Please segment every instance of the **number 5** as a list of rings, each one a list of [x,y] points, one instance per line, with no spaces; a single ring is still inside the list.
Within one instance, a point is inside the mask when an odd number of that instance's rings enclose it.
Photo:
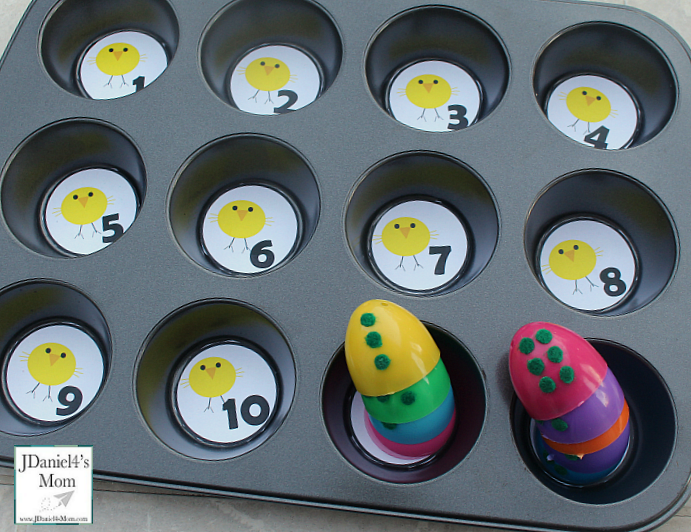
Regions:
[[[113,234],[109,236],[103,236],[102,239],[104,243],[111,243],[117,240],[124,234],[124,230],[121,224],[113,222],[119,219],[119,213],[109,215],[102,217],[103,231],[106,232],[112,230]]]

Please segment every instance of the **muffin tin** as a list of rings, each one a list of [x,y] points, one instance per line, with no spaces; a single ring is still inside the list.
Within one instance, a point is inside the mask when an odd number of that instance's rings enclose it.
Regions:
[[[380,2],[285,0],[180,0],[34,0],[0,65],[1,176],[0,361],[0,459],[11,464],[14,445],[93,444],[98,476],[212,493],[427,519],[533,530],[648,530],[673,515],[690,494],[691,454],[687,315],[691,308],[688,129],[691,123],[689,47],[671,30],[645,13],[621,7],[543,0],[454,2],[422,6],[403,0]],[[616,374],[629,404],[634,439],[622,470],[602,484],[578,489],[544,472],[532,452],[530,420],[510,387],[508,345],[515,331],[531,320],[556,322],[589,339]],[[350,312],[367,299],[388,299],[408,309],[425,323],[438,345],[454,389],[458,426],[446,448],[422,463],[394,464],[375,458],[358,442],[352,422],[355,393],[344,362],[343,341]],[[55,345],[69,348],[82,372],[33,373],[28,358]],[[598,262],[580,269],[560,267],[549,253],[570,241],[587,242]],[[159,61],[160,75],[105,63],[104,55],[132,53],[126,37],[135,34],[145,61]],[[394,215],[427,230],[419,246],[397,246],[385,232]],[[614,109],[636,122],[619,149],[614,142]],[[101,83],[107,98],[90,93],[81,68],[85,61]],[[547,108],[553,97],[573,115],[574,123],[561,123]],[[585,111],[615,85],[626,94],[608,97],[609,109]],[[55,405],[55,416],[35,413],[32,400]],[[92,214],[77,215],[68,202],[94,206]],[[551,274],[569,285],[561,297]],[[220,376],[218,388],[198,380]],[[414,115],[398,116],[401,100]],[[89,350],[96,365],[80,365]],[[284,77],[259,82],[277,71]]]

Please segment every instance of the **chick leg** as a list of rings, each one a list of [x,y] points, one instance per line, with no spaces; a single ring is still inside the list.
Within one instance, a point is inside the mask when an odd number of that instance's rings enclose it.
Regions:
[[[207,406],[204,411],[205,413],[207,410],[211,410],[212,414],[214,412],[212,408],[211,407],[211,398],[209,398],[209,401]]]

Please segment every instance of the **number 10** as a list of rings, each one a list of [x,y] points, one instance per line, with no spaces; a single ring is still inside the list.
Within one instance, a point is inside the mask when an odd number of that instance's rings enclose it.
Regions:
[[[242,403],[240,411],[242,419],[249,425],[257,426],[262,424],[268,419],[270,412],[270,408],[268,402],[264,397],[257,395],[253,395],[246,398]],[[223,405],[223,410],[227,411],[228,419],[229,429],[238,429],[238,423],[236,403],[235,399],[227,399]],[[259,414],[255,416],[250,413],[250,408],[256,404],[260,409]]]

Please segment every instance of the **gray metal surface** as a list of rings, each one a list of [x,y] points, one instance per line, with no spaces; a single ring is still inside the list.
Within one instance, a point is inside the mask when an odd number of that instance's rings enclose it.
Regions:
[[[0,433],[0,456],[9,463],[15,444],[97,444],[99,473],[109,477],[260,498],[469,523],[535,529],[646,529],[660,524],[683,504],[691,471],[687,374],[691,368],[685,349],[691,339],[686,322],[690,304],[688,183],[691,68],[687,47],[668,28],[640,13],[617,7],[534,0],[448,3],[478,17],[494,30],[505,47],[511,71],[506,92],[497,107],[479,123],[463,131],[441,135],[412,130],[395,122],[377,105],[366,84],[364,63],[368,44],[384,21],[417,4],[401,0],[382,3],[321,2],[340,31],[343,49],[340,71],[324,95],[305,109],[279,117],[254,117],[231,108],[208,87],[200,70],[200,37],[224,2],[171,2],[180,28],[176,54],[162,77],[138,95],[106,102],[88,100],[64,90],[49,77],[42,63],[38,35],[54,2],[38,0],[29,9],[0,67],[1,122],[0,158],[6,166],[22,141],[48,124],[77,117],[101,121],[123,131],[141,153],[146,171],[146,194],[137,220],[120,241],[93,256],[61,259],[31,250],[11,232],[5,220],[0,228],[0,287],[31,280],[55,280],[75,288],[91,300],[105,317],[112,341],[111,367],[101,396],[81,417],[48,434],[23,437]],[[668,387],[676,423],[673,447],[659,477],[625,500],[582,503],[555,492],[533,475],[517,450],[511,419],[513,396],[507,370],[508,345],[513,332],[528,321],[552,320],[589,337],[618,343],[643,356]],[[483,429],[468,456],[446,473],[421,483],[395,484],[378,480],[358,470],[340,454],[325,427],[323,408],[325,374],[342,343],[349,313],[362,301],[374,298],[390,299],[461,342],[474,359],[481,375],[486,405]],[[223,460],[190,459],[162,442],[144,421],[136,387],[139,365],[149,336],[164,318],[189,304],[223,298],[255,309],[273,322],[289,344],[295,368],[295,394],[284,399],[290,411],[263,445],[241,456]],[[564,307],[543,290],[530,267],[524,237],[528,215],[542,190],[562,176],[592,168],[627,175],[651,190],[668,211],[674,223],[677,255],[672,277],[658,296],[640,309],[618,316],[589,315]],[[498,211],[499,237],[489,264],[470,283],[442,295],[421,298],[399,294],[381,285],[362,269],[349,248],[344,224],[353,190],[369,169],[393,155],[423,151],[454,157],[479,175],[490,191]],[[237,134],[260,135],[285,142],[304,158],[315,176],[321,198],[315,232],[294,260],[270,273],[253,278],[230,278],[199,266],[184,253],[171,230],[169,201],[182,166],[197,150],[216,139]],[[548,124],[533,93],[533,68],[544,46],[566,28],[591,21],[619,23],[646,36],[662,50],[675,73],[678,98],[671,118],[657,135],[642,145],[616,152],[594,150],[570,141]],[[13,309],[7,305],[0,313],[11,316]]]

